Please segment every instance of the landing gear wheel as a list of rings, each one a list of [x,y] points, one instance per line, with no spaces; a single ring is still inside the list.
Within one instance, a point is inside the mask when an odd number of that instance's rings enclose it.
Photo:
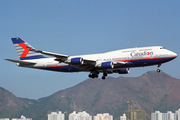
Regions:
[[[103,73],[103,76],[106,77],[107,75],[107,73]]]
[[[159,69],[161,65],[162,64],[158,64],[158,69],[156,71],[159,73],[162,71]]]
[[[107,73],[103,73],[102,79],[105,80],[107,75]]]
[[[92,78],[92,75],[90,73],[88,77],[91,78]]]
[[[157,72],[160,73],[162,71],[159,69],[157,69]]]
[[[98,78],[98,75],[96,74],[94,74],[95,78]]]
[[[105,76],[102,76],[102,79],[105,80]]]
[[[87,76],[90,78],[98,78],[98,74],[94,73],[91,73]]]

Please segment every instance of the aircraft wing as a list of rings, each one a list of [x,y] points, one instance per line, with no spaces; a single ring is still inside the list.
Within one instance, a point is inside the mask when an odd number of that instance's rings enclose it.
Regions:
[[[28,65],[32,64],[32,65],[37,63],[33,62],[29,62],[20,60],[6,59],[4,59],[11,62],[12,62],[24,64]]]
[[[37,50],[33,49],[30,51],[35,51],[33,52],[44,54],[49,56],[56,57],[55,61],[56,60],[57,61],[64,62],[69,58],[67,57],[71,57],[67,55],[54,53],[45,51]],[[96,65],[96,60],[92,59],[83,58],[85,64],[88,65]],[[121,62],[117,61],[118,62],[113,62],[115,66],[116,65],[120,65],[127,64],[125,62]]]
[[[68,58],[70,56],[67,55],[59,54],[45,51],[38,50],[34,50],[34,48],[32,51],[37,53],[41,53],[47,55],[61,59]]]
[[[34,50],[34,49],[31,51],[38,53],[44,54],[49,56],[56,57],[56,59],[54,60],[65,62],[63,61],[67,60],[68,57],[71,57],[67,55],[54,53],[45,51],[38,50]],[[87,64],[95,64],[96,61],[95,60],[85,59],[83,57],[84,62]]]

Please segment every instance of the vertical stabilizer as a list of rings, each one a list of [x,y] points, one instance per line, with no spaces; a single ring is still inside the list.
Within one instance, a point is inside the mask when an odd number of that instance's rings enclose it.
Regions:
[[[32,51],[29,50],[34,49],[34,48],[25,41],[18,37],[16,38],[11,38],[15,48],[20,59],[21,60],[27,60],[34,59],[47,58],[40,53],[36,53]]]

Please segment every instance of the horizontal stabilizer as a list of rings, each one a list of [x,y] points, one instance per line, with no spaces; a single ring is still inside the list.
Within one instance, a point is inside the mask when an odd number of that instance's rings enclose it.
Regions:
[[[28,65],[32,64],[36,64],[37,63],[31,62],[30,62],[19,60],[8,59],[4,59],[11,62],[12,62],[24,64]]]

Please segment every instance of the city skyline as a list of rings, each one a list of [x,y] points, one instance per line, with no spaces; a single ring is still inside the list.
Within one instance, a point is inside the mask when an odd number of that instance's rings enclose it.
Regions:
[[[54,0],[45,2],[44,0],[32,1],[24,1],[20,0],[19,2],[15,1],[0,1],[1,27],[0,44],[2,45],[0,48],[1,54],[0,58],[1,66],[0,76],[1,82],[1,87],[5,88],[17,95],[15,96],[32,99],[38,99],[49,95],[59,90],[62,90],[73,86],[87,79],[87,73],[79,73],[81,74],[74,73],[70,74],[66,73],[57,73],[45,71],[40,71],[22,68],[18,68],[15,64],[3,60],[6,58],[18,59],[16,52],[12,45],[11,38],[16,37],[21,37],[26,40],[27,40],[37,49],[58,53],[71,55],[101,53],[113,50],[146,46],[155,46],[159,45],[164,47],[179,54],[180,24],[179,25],[180,17],[180,6],[179,8],[180,1],[175,0],[171,1],[158,1],[154,0],[148,1],[121,1],[117,0],[113,1],[106,1],[102,0],[98,1],[82,1],[84,0],[76,1],[58,1]],[[180,78],[179,58],[178,56],[176,59],[168,64],[164,64],[161,66],[161,70],[177,78]],[[157,69],[157,66],[146,68],[136,68],[130,69],[130,73],[127,75],[121,75],[127,77],[137,77],[149,71]],[[119,77],[120,75],[109,75],[112,77]]]
[[[108,113],[99,113],[93,116],[92,116],[88,113],[85,111],[79,112],[73,111],[73,112],[68,114],[68,120],[113,120],[113,115],[111,115]],[[174,113],[171,111],[167,111],[167,113],[161,113],[161,112],[156,110],[154,113],[151,113],[151,120],[180,120],[180,107],[179,109],[174,112],[176,113]],[[117,118],[119,118],[119,120],[147,120],[143,118],[145,114],[140,113],[144,111],[135,109],[133,110],[128,110],[127,109],[126,114],[121,115]],[[52,112],[48,114],[47,115],[47,119],[50,120],[65,120],[65,114],[67,114],[66,110],[64,113],[61,111],[57,111],[59,112]],[[22,114],[20,118],[12,118],[11,120],[32,120],[32,118],[27,118],[24,116]],[[0,118],[0,120],[10,120],[9,118]],[[130,118],[128,117],[129,115],[131,116]],[[135,113],[136,112],[138,113]]]

